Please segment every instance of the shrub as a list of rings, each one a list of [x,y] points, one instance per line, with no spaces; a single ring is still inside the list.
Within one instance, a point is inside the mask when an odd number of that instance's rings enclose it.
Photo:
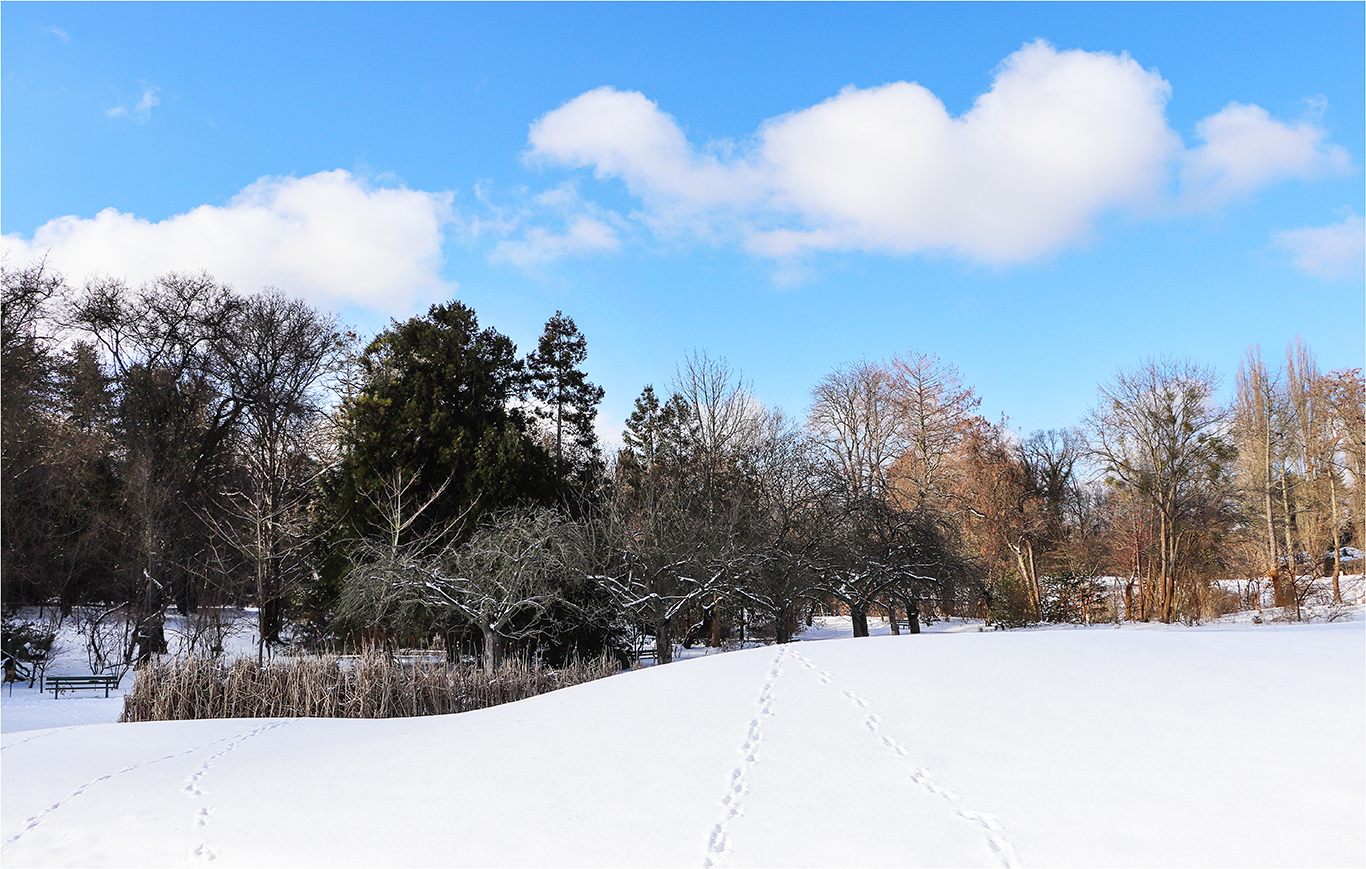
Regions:
[[[0,646],[3,650],[5,681],[29,680],[30,685],[42,673],[53,656],[56,631],[51,625],[23,620],[6,615],[0,628]]]
[[[125,698],[121,722],[223,718],[301,717],[385,718],[456,713],[498,705],[615,674],[618,662],[607,656],[550,670],[515,660],[492,672],[423,655],[406,659],[370,646],[352,660],[330,655],[275,659],[262,666],[250,657],[230,661],[200,657],[158,660],[143,668]]]
[[[996,579],[988,585],[988,621],[996,627],[1011,628],[1028,626],[1038,622],[1024,582],[1016,573],[1009,573]]]

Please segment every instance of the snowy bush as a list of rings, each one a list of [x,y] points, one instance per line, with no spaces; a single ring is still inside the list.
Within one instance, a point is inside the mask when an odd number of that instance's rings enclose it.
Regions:
[[[3,638],[0,642],[3,650],[5,682],[27,680],[31,684],[44,670],[56,651],[55,644],[56,628],[44,622],[37,623],[5,615],[3,622]]]

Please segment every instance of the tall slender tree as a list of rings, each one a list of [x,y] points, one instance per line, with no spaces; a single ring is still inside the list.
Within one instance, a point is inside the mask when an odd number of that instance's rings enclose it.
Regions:
[[[536,350],[527,357],[526,365],[531,395],[541,404],[537,414],[549,421],[554,433],[553,459],[561,478],[573,473],[581,475],[600,464],[593,425],[597,414],[597,406],[604,397],[604,390],[590,382],[581,368],[587,357],[587,341],[572,319],[557,310],[547,323]]]
[[[1279,606],[1285,603],[1274,499],[1278,478],[1284,474],[1284,404],[1281,380],[1269,372],[1261,357],[1260,348],[1254,345],[1249,348],[1237,374],[1234,410],[1234,429],[1239,445],[1241,491],[1249,513],[1258,514],[1260,531],[1264,531],[1265,560],[1267,576],[1272,586],[1274,603]]]

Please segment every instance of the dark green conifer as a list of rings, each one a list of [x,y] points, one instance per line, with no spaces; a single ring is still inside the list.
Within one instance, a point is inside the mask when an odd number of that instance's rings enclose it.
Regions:
[[[595,432],[593,428],[598,406],[604,395],[603,389],[589,382],[581,367],[587,357],[587,341],[571,319],[558,310],[547,323],[537,348],[527,359],[530,393],[542,405],[536,413],[549,422],[555,436],[553,454],[561,478],[585,473],[599,465]]]
[[[491,328],[480,330],[474,311],[458,302],[433,306],[426,316],[394,324],[367,347],[361,359],[361,389],[344,403],[343,458],[329,486],[334,514],[352,537],[375,536],[393,521],[385,516],[384,493],[402,491],[403,508],[412,511],[432,500],[419,517],[404,529],[405,543],[465,515],[464,527],[472,527],[479,515],[529,499],[543,501],[553,496],[554,483],[550,459],[531,437],[529,419],[510,404],[519,396],[524,375],[514,343]]]

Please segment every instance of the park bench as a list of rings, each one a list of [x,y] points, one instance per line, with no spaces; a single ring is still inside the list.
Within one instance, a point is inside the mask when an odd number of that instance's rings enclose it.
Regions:
[[[110,689],[117,688],[121,680],[119,676],[113,675],[82,675],[80,676],[47,676],[42,690],[53,690],[55,700],[62,691],[88,689],[104,689],[107,699]]]

